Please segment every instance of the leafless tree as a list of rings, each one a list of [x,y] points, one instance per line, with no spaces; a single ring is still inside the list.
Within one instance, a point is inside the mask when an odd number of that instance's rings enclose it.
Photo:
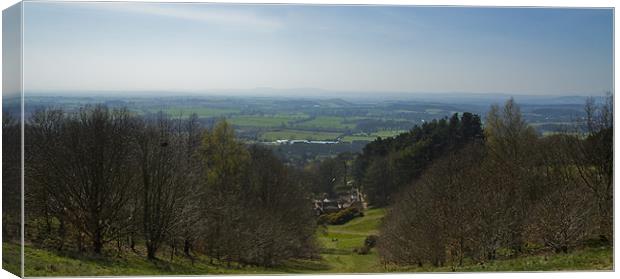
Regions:
[[[47,200],[57,206],[57,210],[64,212],[67,221],[75,228],[89,238],[94,253],[101,254],[104,244],[109,241],[129,224],[128,216],[125,215],[129,199],[135,194],[134,190],[135,174],[129,170],[132,166],[131,154],[133,149],[131,133],[134,123],[128,111],[123,109],[111,110],[103,106],[88,106],[71,115],[56,111],[42,111],[32,118],[32,141],[29,147],[31,157],[28,166],[28,180],[36,186],[46,190]]]
[[[185,143],[175,128],[175,122],[160,112],[155,119],[139,122],[136,131],[136,162],[139,173],[140,204],[144,239],[147,250],[147,258],[155,259],[157,250],[163,242],[170,239],[179,228],[182,220],[182,213],[188,197],[188,184],[186,169]]]
[[[578,172],[581,183],[591,191],[595,198],[597,207],[597,216],[599,233],[602,238],[608,241],[613,241],[613,95],[609,93],[602,104],[596,104],[595,98],[589,98],[585,105],[587,133],[584,140],[573,136],[572,155],[572,161]]]
[[[7,112],[3,112],[2,125],[2,206],[2,214],[3,241],[18,241],[20,237],[21,209],[21,196],[22,192],[21,181],[21,125],[18,116]]]

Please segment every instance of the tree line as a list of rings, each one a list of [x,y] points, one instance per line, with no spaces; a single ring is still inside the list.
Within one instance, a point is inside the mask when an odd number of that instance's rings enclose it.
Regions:
[[[585,105],[587,133],[581,134],[568,131],[541,138],[523,119],[518,105],[511,99],[502,107],[492,106],[486,117],[483,140],[469,141],[454,149],[446,149],[441,156],[429,163],[428,167],[397,193],[381,227],[377,246],[383,262],[404,265],[462,265],[465,258],[481,263],[503,256],[516,256],[535,248],[566,252],[593,239],[609,245],[613,239],[613,101],[610,95],[604,104],[597,104],[590,98]],[[449,135],[448,141],[456,139]]]
[[[355,180],[362,188],[366,195],[370,205],[379,206],[385,206],[391,203],[394,195],[398,193],[402,187],[421,175],[431,162],[449,152],[457,150],[471,142],[480,141],[483,137],[482,126],[480,116],[466,112],[460,116],[457,112],[449,118],[436,119],[416,126],[412,129],[395,137],[390,137],[385,139],[379,138],[365,146],[361,154],[355,159],[352,173]]]
[[[82,253],[102,254],[114,251],[121,253],[125,250],[137,251],[138,247],[145,247],[147,258],[154,259],[161,255],[162,247],[167,246],[172,258],[176,253],[193,259],[197,253],[207,255],[213,261],[230,264],[272,266],[291,258],[313,257],[316,253],[314,234],[316,224],[305,185],[300,181],[298,171],[284,165],[269,151],[259,146],[248,146],[236,139],[232,127],[224,121],[219,121],[211,130],[202,128],[196,115],[184,118],[171,118],[162,113],[152,117],[142,117],[131,113],[126,109],[111,109],[102,105],[84,107],[75,112],[68,112],[58,109],[40,109],[27,120],[25,127],[25,179],[26,239],[33,244],[59,250],[73,249]]]

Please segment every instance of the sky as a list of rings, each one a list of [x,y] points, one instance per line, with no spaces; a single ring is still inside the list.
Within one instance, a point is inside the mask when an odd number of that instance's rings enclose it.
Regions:
[[[313,88],[369,94],[376,92],[463,92],[541,95],[580,95],[601,94],[612,89],[613,60],[612,29],[613,11],[609,9],[478,8],[464,7],[356,6],[208,4],[113,2],[24,2],[24,86],[26,92],[139,91],[179,91],[196,92],[236,89],[275,88],[280,89]]]

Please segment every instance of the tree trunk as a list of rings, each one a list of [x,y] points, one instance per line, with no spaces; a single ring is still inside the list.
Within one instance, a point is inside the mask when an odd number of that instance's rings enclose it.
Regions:
[[[135,248],[135,240],[133,236],[133,233],[130,237],[129,242],[130,242],[130,246],[131,250],[135,253],[137,253],[137,250]]]
[[[183,250],[185,255],[189,257],[190,257],[191,244],[189,240],[187,239],[185,239],[184,242],[184,246]]]
[[[147,249],[147,258],[148,260],[152,260],[156,259],[156,252],[157,250],[156,245],[155,245],[151,243],[147,243],[146,247]]]
[[[57,250],[60,251],[63,249],[65,243],[66,231],[64,219],[60,218],[60,222],[58,232],[60,240],[58,245]]]
[[[98,230],[95,234],[93,238],[93,244],[92,242],[93,248],[93,252],[98,255],[100,255],[102,254],[103,244],[103,240],[101,234],[102,233]]]

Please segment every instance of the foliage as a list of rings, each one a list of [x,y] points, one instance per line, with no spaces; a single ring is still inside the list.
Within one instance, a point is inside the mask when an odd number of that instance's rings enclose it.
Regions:
[[[53,109],[36,111],[25,127],[28,137],[26,152],[28,192],[25,205],[30,209],[26,218],[26,240],[36,246],[50,250],[73,251],[80,256],[103,256],[105,247],[113,246],[119,255],[127,248],[136,253],[139,246],[146,247],[146,259],[158,262],[163,247],[167,246],[173,259],[182,248],[184,258],[193,259],[204,255],[228,265],[239,264],[273,266],[288,260],[312,257],[316,254],[314,233],[316,225],[307,194],[306,185],[297,179],[296,172],[283,164],[269,150],[256,146],[248,146],[236,139],[232,126],[223,120],[207,131],[201,128],[196,115],[173,119],[162,113],[146,117],[130,114],[124,109],[111,109],[101,106],[85,107],[75,114]]]
[[[357,217],[361,217],[361,212],[357,208],[353,207],[348,207],[337,212],[326,214],[319,216],[317,223],[321,224],[338,225],[342,225]]]
[[[510,99],[503,107],[493,106],[487,117],[485,132],[486,142],[474,142],[458,150],[453,149],[431,163],[418,178],[402,191],[388,212],[379,234],[378,248],[382,260],[387,264],[423,266],[429,264],[438,267],[449,265],[455,270],[471,261],[482,264],[499,259],[520,256],[528,252],[532,245],[540,250],[567,253],[579,248],[587,239],[601,235],[604,240],[611,240],[605,223],[600,223],[605,217],[604,212],[611,208],[610,204],[603,205],[603,200],[610,199],[612,193],[604,194],[609,176],[604,175],[608,162],[604,159],[611,150],[592,150],[591,136],[605,131],[605,127],[584,139],[571,134],[562,134],[541,138],[522,119],[519,107]],[[611,136],[604,141],[597,141],[596,145],[611,146]],[[577,146],[592,153],[575,152]]]
[[[479,116],[469,113],[465,113],[461,116],[454,114],[450,119],[446,118],[425,123],[393,138],[383,139],[379,138],[365,146],[361,155],[356,159],[354,175],[356,181],[361,182],[370,203],[379,206],[387,205],[392,199],[393,194],[419,176],[432,160],[438,158],[446,152],[458,149],[470,142],[482,140],[483,135]]]
[[[369,248],[374,248],[376,245],[378,237],[375,235],[370,235],[365,239],[364,243],[364,247],[365,246]]]

